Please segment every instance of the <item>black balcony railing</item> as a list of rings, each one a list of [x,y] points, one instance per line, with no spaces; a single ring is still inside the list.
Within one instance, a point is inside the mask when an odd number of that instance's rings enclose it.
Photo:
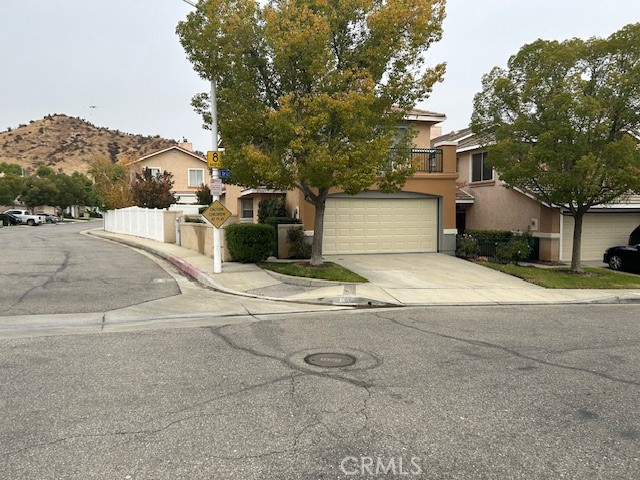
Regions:
[[[439,173],[443,172],[443,151],[440,149],[433,149],[415,148],[411,150],[411,159],[412,165],[417,172],[435,173]]]
[[[412,148],[410,151],[410,158],[406,158],[404,155],[400,154],[398,150],[392,149],[390,157],[386,161],[382,170],[387,171],[392,171],[396,169],[400,166],[405,166],[410,162],[415,171],[421,173],[439,173],[443,172],[443,153],[441,149]]]

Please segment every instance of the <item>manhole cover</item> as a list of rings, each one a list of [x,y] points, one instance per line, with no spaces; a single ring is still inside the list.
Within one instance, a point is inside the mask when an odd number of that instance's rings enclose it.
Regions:
[[[335,353],[315,353],[304,358],[305,362],[311,365],[321,367],[346,367],[355,364],[356,360],[353,356],[347,354]]]

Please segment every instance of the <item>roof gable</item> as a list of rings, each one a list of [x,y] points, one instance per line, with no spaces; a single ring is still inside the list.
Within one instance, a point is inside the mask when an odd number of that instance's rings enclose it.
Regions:
[[[198,160],[206,163],[206,159],[202,156],[194,152],[185,149],[177,145],[176,145],[148,154],[130,163],[130,165],[133,164],[138,163],[167,152],[171,150],[176,150],[180,152],[188,155]]]

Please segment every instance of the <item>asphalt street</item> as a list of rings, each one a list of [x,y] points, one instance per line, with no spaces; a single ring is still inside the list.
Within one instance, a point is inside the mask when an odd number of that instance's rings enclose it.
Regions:
[[[161,330],[146,322],[138,330],[30,336],[0,338],[0,477],[12,479],[120,478],[125,479],[273,479],[408,478],[435,479],[640,479],[640,334],[638,305],[563,306],[386,309],[301,313],[239,314],[227,324],[201,315],[198,328],[176,314]],[[305,356],[320,352],[348,353],[357,359],[353,367],[319,368],[304,363]]]
[[[79,234],[80,231],[96,227],[96,222],[0,228],[0,244],[2,255],[0,274],[0,315],[54,314],[107,311],[179,294],[180,290],[174,278],[148,257],[121,246]]]

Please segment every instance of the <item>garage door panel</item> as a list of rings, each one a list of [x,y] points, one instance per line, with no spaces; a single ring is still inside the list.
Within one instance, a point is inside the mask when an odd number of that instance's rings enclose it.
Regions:
[[[339,253],[358,253],[433,252],[437,250],[437,200],[432,198],[420,199],[328,199],[325,214],[324,243],[324,252],[328,254]]]
[[[607,248],[617,245],[626,245],[630,234],[640,223],[640,213],[630,212],[628,213],[594,213],[586,214],[583,220],[581,259],[586,261],[593,260],[601,260],[604,252]],[[563,226],[561,260],[570,262],[572,253],[574,221],[572,216],[562,216]]]

